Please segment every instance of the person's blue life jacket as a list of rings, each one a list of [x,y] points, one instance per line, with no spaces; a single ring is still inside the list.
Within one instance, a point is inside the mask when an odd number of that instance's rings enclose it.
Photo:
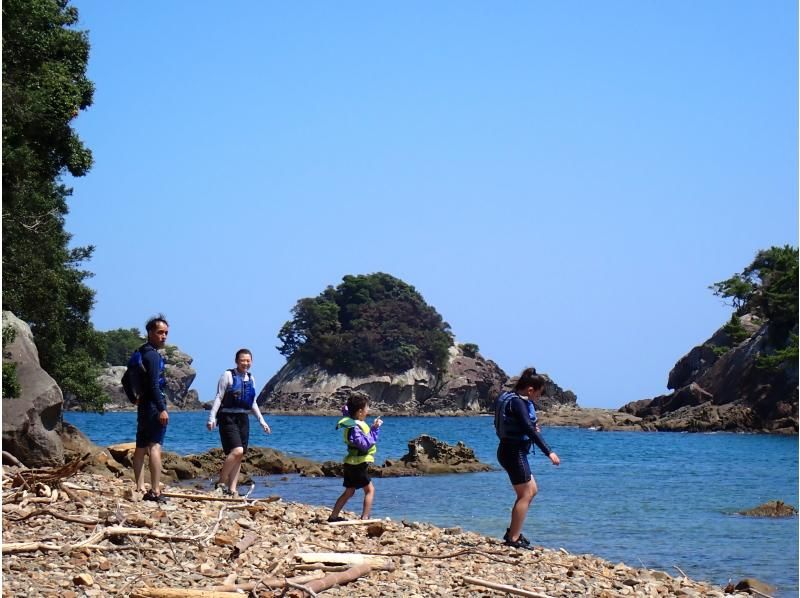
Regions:
[[[497,436],[502,440],[508,440],[521,441],[530,440],[527,435],[518,419],[511,414],[510,407],[513,398],[522,398],[514,392],[502,392],[495,404],[495,428]],[[522,399],[527,404],[528,412],[531,422],[535,425],[537,418],[532,401]]]
[[[232,376],[232,383],[226,390],[222,402],[222,408],[233,409],[240,409],[251,410],[255,398],[255,390],[251,376],[246,381],[241,373],[235,368],[229,370]]]

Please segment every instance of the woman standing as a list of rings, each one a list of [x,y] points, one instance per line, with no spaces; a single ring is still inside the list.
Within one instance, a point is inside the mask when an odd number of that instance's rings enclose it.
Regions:
[[[216,487],[226,495],[236,495],[239,473],[243,457],[247,449],[249,440],[249,414],[253,413],[257,417],[262,428],[267,435],[272,431],[264,419],[255,400],[255,382],[249,371],[252,364],[252,353],[247,349],[240,349],[235,356],[236,368],[226,370],[219,380],[217,392],[207,423],[208,430],[212,430],[218,422],[223,451],[227,454]]]
[[[510,526],[503,537],[505,544],[516,548],[531,548],[530,543],[521,532],[530,505],[538,489],[530,470],[527,456],[534,442],[555,466],[561,464],[558,455],[553,452],[541,436],[534,407],[533,400],[541,396],[545,386],[545,378],[536,374],[535,368],[527,368],[521,374],[512,392],[503,392],[498,398],[495,405],[495,429],[500,440],[497,452],[498,461],[508,474],[516,495],[516,500],[512,509]]]

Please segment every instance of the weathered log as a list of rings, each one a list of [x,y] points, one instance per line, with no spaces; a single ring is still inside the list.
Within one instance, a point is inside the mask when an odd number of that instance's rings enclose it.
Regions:
[[[306,588],[312,592],[317,593],[335,586],[345,584],[355,580],[362,576],[367,575],[372,571],[372,565],[365,563],[355,565],[343,572],[331,573],[320,579],[311,581],[301,587]]]
[[[530,598],[553,598],[549,596],[550,595],[529,591],[505,584],[501,584],[467,576],[462,576],[462,579],[467,583],[501,591],[507,593]]]

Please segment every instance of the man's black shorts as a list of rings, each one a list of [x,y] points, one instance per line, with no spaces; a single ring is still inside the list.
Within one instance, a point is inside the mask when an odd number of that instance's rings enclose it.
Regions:
[[[500,464],[508,474],[510,480],[512,485],[516,485],[526,483],[532,478],[528,461],[528,446],[501,442],[498,447],[497,452],[497,459]]]
[[[366,462],[356,465],[344,464],[343,480],[343,487],[350,488],[360,489],[369,485],[371,481],[367,473],[368,463]]]
[[[155,412],[139,412],[137,419],[136,448],[145,448],[152,444],[156,444],[163,445],[167,426],[160,423],[159,418],[159,413]]]
[[[228,413],[222,412],[217,414],[217,419],[222,447],[225,454],[229,453],[235,448],[242,447],[245,453],[247,451],[249,438],[249,414],[245,413]]]

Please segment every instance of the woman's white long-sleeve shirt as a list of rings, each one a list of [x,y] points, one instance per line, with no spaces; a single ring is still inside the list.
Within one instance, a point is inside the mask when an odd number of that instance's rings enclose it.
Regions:
[[[217,413],[220,409],[224,395],[227,390],[233,383],[233,377],[230,370],[226,370],[219,379],[216,395],[209,415],[208,423],[213,425],[216,421],[216,417]],[[256,401],[254,401],[250,410],[239,408],[223,408],[223,412],[232,413],[253,413],[258,419],[263,428],[266,423],[261,413]],[[243,377],[243,381],[250,381],[255,389],[255,380],[251,373],[247,372]]]

